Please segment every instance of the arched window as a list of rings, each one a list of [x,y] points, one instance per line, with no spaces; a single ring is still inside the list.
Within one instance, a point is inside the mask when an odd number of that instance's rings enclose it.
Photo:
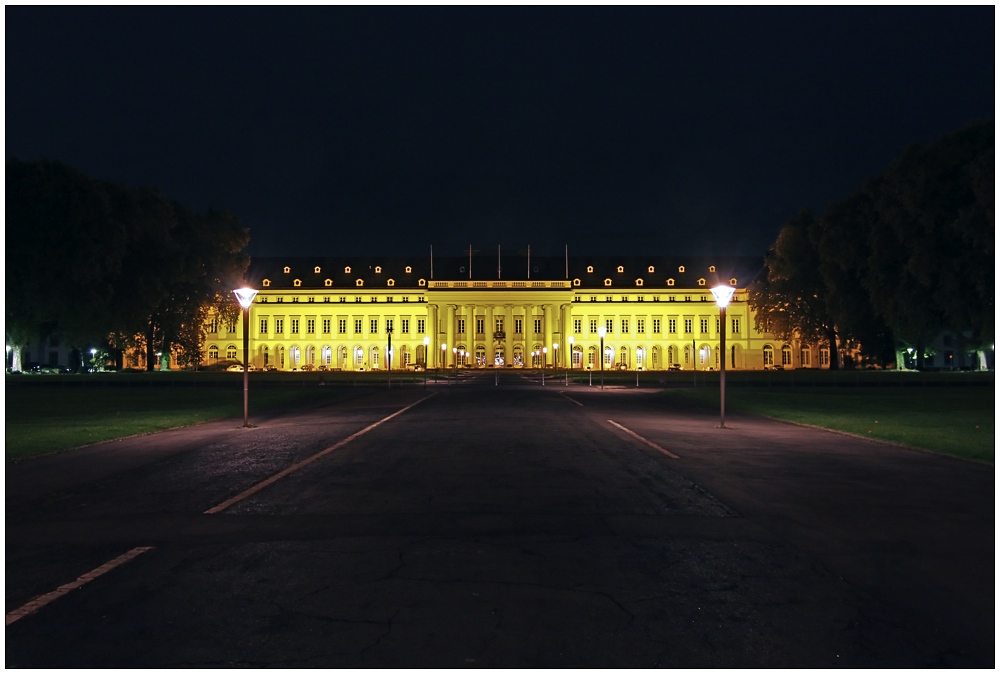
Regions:
[[[219,356],[219,348],[215,345],[211,345],[208,351],[208,357],[210,362],[214,362],[218,360]]]
[[[667,358],[668,366],[675,364],[680,364],[677,347],[672,345],[668,347],[667,354]]]
[[[765,345],[763,348],[763,363],[764,367],[769,367],[774,365],[774,348],[770,345]]]
[[[484,367],[487,365],[486,360],[486,351],[484,345],[477,345],[475,351],[476,365],[480,367]]]
[[[523,367],[525,363],[524,362],[523,351],[521,345],[515,345],[513,349],[512,355],[513,361],[512,363],[514,366]]]
[[[235,360],[237,357],[237,347],[234,345],[228,345],[226,351],[226,358],[229,360]]]
[[[269,347],[265,344],[261,349],[263,365],[270,365],[269,352]]]
[[[379,346],[372,346],[370,349],[370,356],[369,361],[370,369],[374,370],[376,369],[380,369],[381,365],[379,358]]]
[[[285,351],[283,346],[279,345],[276,350],[278,365],[279,369],[284,369],[285,365]]]
[[[593,369],[597,367],[597,346],[590,346],[588,349],[587,369]]]
[[[289,348],[290,363],[293,368],[298,368],[300,362],[301,354],[299,346],[293,346]]]
[[[783,346],[781,351],[782,355],[782,365],[788,367],[792,366],[792,349],[787,344]]]
[[[572,352],[572,368],[578,368],[582,367],[583,355],[583,350],[582,346],[578,345],[574,345]]]
[[[802,347],[801,350],[800,355],[801,367],[811,367],[811,353],[809,347]]]
[[[637,369],[641,369],[645,368],[645,349],[641,346],[636,348],[636,359],[635,361]]]
[[[364,362],[364,349],[360,346],[356,346],[354,350],[354,354],[355,368],[359,369],[363,368]]]
[[[315,347],[311,346],[306,346],[306,357],[305,362],[310,365],[315,365]]]

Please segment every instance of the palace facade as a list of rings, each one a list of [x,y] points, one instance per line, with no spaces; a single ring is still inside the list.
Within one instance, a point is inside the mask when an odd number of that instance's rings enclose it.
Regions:
[[[259,291],[249,311],[250,361],[258,370],[266,366],[284,370],[319,368],[356,371],[427,368],[541,367],[598,369],[603,356],[605,369],[650,370],[720,368],[720,331],[726,330],[726,369],[825,368],[829,362],[828,350],[779,341],[754,329],[754,318],[747,302],[747,286],[763,268],[762,258],[646,257],[633,256],[535,257],[526,254],[489,256],[474,252],[466,256],[411,258],[254,258],[247,272],[247,284]],[[207,365],[243,360],[242,313],[239,321],[226,325],[216,319],[210,321],[203,362]],[[736,289],[723,326],[710,289],[723,283]]]

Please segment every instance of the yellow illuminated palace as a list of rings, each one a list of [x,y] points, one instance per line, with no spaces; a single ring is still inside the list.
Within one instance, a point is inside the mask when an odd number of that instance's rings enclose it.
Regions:
[[[247,272],[247,283],[259,291],[249,311],[250,361],[258,370],[266,366],[283,370],[320,369],[364,371],[381,369],[524,367],[599,369],[602,349],[605,369],[719,369],[720,330],[726,330],[726,369],[828,367],[828,350],[782,342],[756,331],[747,300],[747,286],[763,267],[762,258],[565,257],[487,256],[474,251],[467,256],[412,258],[254,258]],[[204,364],[242,361],[242,318],[235,323],[209,322]],[[736,290],[723,326],[710,288],[724,283]]]

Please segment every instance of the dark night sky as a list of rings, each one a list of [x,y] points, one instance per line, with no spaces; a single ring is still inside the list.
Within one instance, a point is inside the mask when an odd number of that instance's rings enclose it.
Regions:
[[[902,7],[762,8],[741,7],[535,8],[73,8],[6,7],[6,155],[24,160],[58,159],[96,178],[132,185],[153,185],[192,209],[221,208],[234,212],[251,231],[251,253],[258,255],[412,254],[434,245],[436,254],[453,254],[467,246],[533,250],[539,254],[584,253],[764,253],[782,225],[801,208],[820,210],[854,191],[911,143],[929,141],[994,113],[994,7],[989,5],[959,8]]]

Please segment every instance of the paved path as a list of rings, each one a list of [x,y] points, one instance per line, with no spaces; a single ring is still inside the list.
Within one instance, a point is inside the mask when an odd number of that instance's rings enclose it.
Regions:
[[[439,386],[360,391],[352,400],[259,422],[251,431],[223,422],[92,447],[51,458],[7,465],[7,667],[325,666],[330,667],[992,667],[994,662],[994,468],[775,422],[730,416],[728,428],[662,394],[546,385],[507,374],[496,387],[492,375]],[[108,570],[11,623],[11,616],[28,602],[97,569]],[[213,514],[204,514],[303,460],[301,467]]]

